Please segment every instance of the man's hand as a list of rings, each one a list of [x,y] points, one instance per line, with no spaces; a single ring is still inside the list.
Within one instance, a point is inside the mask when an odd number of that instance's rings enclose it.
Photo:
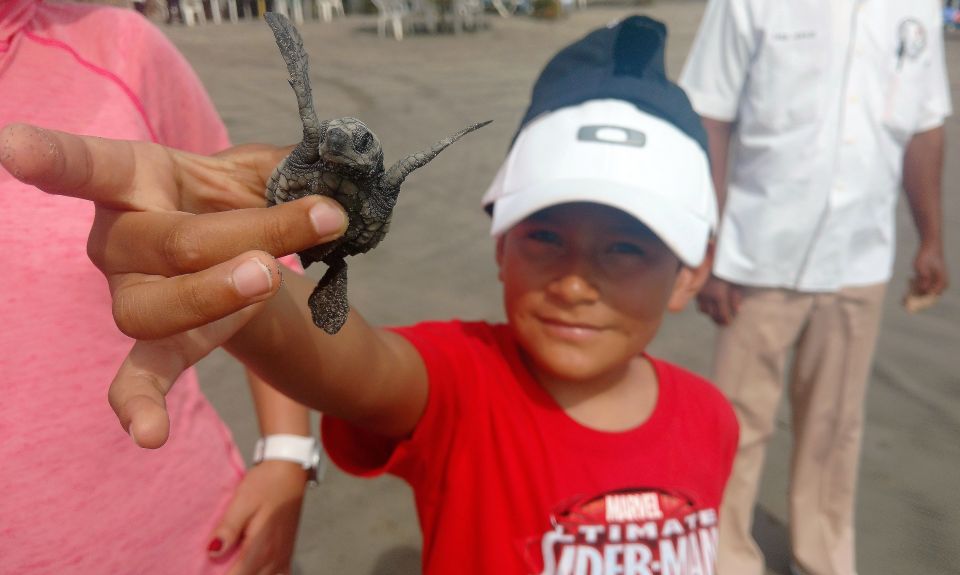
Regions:
[[[943,250],[938,247],[932,248],[921,246],[918,250],[913,263],[915,277],[911,282],[911,293],[918,295],[938,295],[944,292],[949,286],[949,280]]]
[[[712,318],[715,323],[722,326],[728,325],[738,313],[742,297],[742,287],[711,275],[697,296],[699,310]]]
[[[280,267],[275,258],[338,238],[347,225],[341,206],[328,198],[313,196],[267,209],[263,195],[270,172],[289,150],[262,145],[242,146],[208,158],[151,144],[84,137],[22,125],[8,125],[0,133],[0,162],[13,176],[48,193],[94,201],[96,214],[88,242],[88,256],[107,278],[112,293],[114,318],[122,332],[138,340],[111,385],[110,402],[125,430],[143,447],[158,447],[165,442],[170,428],[163,398],[179,374],[236,333],[258,311],[258,304],[275,295],[280,288]]]
[[[211,558],[215,559],[229,555],[236,550],[238,554],[236,561],[228,575],[289,574],[307,478],[307,473],[298,464],[284,461],[264,461],[248,470],[218,526],[213,531],[208,548]]]

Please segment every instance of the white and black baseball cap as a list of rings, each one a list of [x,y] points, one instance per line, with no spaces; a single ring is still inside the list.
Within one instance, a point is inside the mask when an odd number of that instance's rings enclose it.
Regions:
[[[545,68],[534,87],[531,103],[505,160],[483,199],[483,205],[492,215],[492,235],[499,235],[539,210],[563,203],[592,202],[607,205],[633,215],[661,238],[687,266],[697,266],[702,262],[710,234],[717,226],[717,207],[709,166],[706,137],[699,119],[682,90],[666,78],[663,66],[664,25],[646,17],[633,17],[596,31],[558,53]]]

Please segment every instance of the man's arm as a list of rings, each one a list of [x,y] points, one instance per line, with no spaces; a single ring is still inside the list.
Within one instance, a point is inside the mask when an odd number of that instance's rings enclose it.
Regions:
[[[702,117],[702,122],[707,134],[712,178],[717,198],[718,211],[722,215],[727,195],[727,174],[729,158],[729,143],[733,126],[732,122],[719,120],[706,117]]]
[[[702,116],[702,122],[707,134],[712,178],[717,198],[717,203],[721,220],[727,196],[727,172],[729,157],[729,143],[733,127],[732,122],[718,120]],[[719,325],[728,325],[738,312],[741,296],[739,287],[715,276],[711,275],[697,296],[698,309],[710,317]],[[712,245],[710,251],[711,258],[716,245]]]
[[[947,288],[949,282],[944,255],[942,228],[942,181],[945,141],[945,129],[941,126],[914,135],[906,146],[903,162],[903,185],[919,236],[919,247],[914,260],[915,277],[912,288],[916,295],[939,294]]]

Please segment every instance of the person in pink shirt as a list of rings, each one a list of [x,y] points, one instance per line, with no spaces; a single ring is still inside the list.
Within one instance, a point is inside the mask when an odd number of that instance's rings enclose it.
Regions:
[[[289,573],[307,472],[300,464],[268,460],[246,472],[230,433],[200,392],[194,372],[185,373],[166,403],[172,414],[168,447],[160,452],[138,448],[110,418],[106,387],[134,342],[115,328],[103,277],[86,256],[86,240],[95,213],[89,202],[49,195],[21,183],[0,167],[0,239],[4,280],[0,289],[0,462],[0,574],[150,574]],[[230,146],[226,130],[194,72],[162,33],[133,11],[98,6],[25,0],[0,1],[0,126],[19,121],[101,137],[153,142],[207,155]],[[311,436],[308,411],[254,378],[250,381],[263,433]]]

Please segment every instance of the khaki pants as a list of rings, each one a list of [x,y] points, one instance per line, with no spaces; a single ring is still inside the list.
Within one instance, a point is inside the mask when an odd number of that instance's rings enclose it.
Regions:
[[[885,284],[818,294],[776,289],[747,288],[736,321],[721,330],[716,350],[714,380],[734,405],[741,428],[739,448],[721,509],[717,575],[764,575],[764,557],[751,535],[752,515],[767,444],[774,431],[775,417],[784,384],[784,372],[790,350],[795,352],[789,380],[794,443],[790,479],[790,537],[795,563],[811,575],[855,575],[854,507],[863,422],[863,404],[878,332]]]

